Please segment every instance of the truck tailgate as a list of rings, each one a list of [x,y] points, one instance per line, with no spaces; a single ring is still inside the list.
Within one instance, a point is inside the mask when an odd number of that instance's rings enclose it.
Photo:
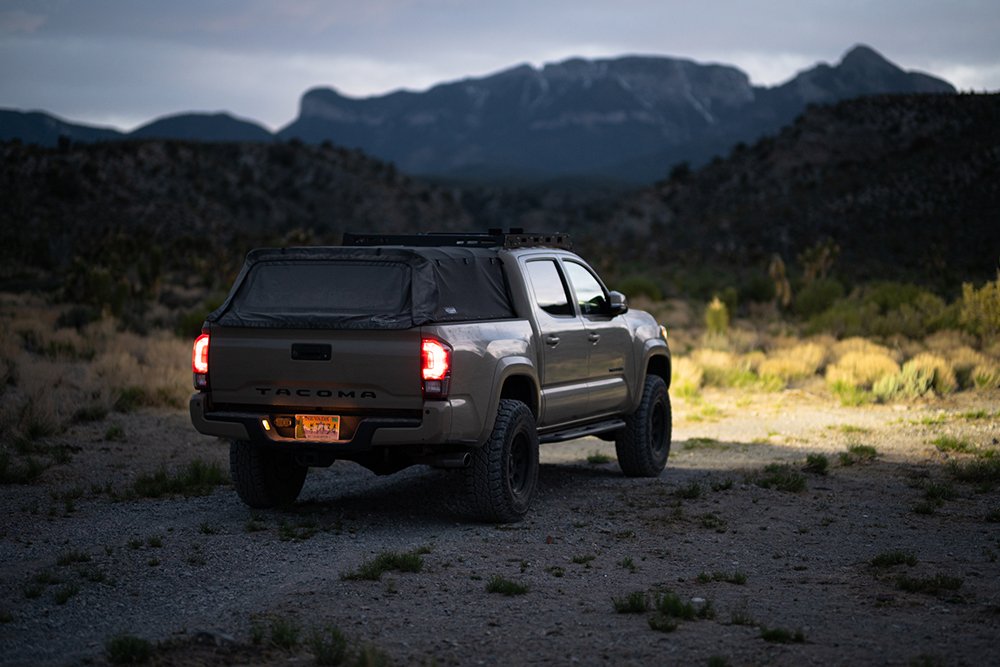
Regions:
[[[210,391],[215,405],[285,406],[323,411],[334,410],[419,410],[422,406],[420,367],[420,329],[392,330],[328,330],[213,327],[211,333],[210,362]]]

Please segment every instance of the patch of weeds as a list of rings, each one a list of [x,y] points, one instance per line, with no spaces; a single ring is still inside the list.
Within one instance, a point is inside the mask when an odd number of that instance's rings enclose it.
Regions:
[[[829,461],[826,455],[820,454],[807,454],[806,463],[803,469],[806,472],[818,475],[826,475],[828,471]]]
[[[565,568],[558,566],[551,566],[545,569],[546,572],[555,577],[559,578],[563,577],[565,573]]]
[[[801,629],[793,631],[783,628],[768,628],[762,625],[761,630],[761,638],[767,642],[784,644],[793,643],[805,643],[806,639]]]
[[[731,489],[734,483],[731,478],[725,478],[727,479],[713,481],[710,486],[713,492],[718,492]]]
[[[150,558],[147,562],[148,567],[156,567],[160,565],[160,561],[158,558],[154,557]]]
[[[902,575],[896,579],[896,584],[897,588],[906,592],[921,593],[932,595],[936,595],[944,591],[956,591],[963,585],[964,581],[962,578],[941,574],[940,573],[930,577],[911,577],[906,575]]]
[[[940,506],[941,504],[930,501],[922,501],[917,503],[912,507],[912,511],[917,514],[926,515],[933,515]]]
[[[384,652],[373,645],[365,645],[359,649],[356,657],[354,663],[360,667],[388,667],[391,663],[391,658]]]
[[[196,546],[189,555],[185,559],[188,564],[194,566],[201,566],[206,564],[206,559],[200,546]]]
[[[0,624],[5,624],[10,623],[15,619],[12,613],[6,610],[2,610],[0,613]]]
[[[372,560],[362,564],[357,571],[341,574],[341,580],[362,580],[379,581],[384,573],[389,571],[412,572],[420,572],[423,566],[423,560],[420,554],[416,552],[400,553],[390,551],[381,553]]]
[[[153,657],[153,646],[149,641],[130,634],[121,634],[107,640],[105,644],[105,651],[108,661],[113,664],[142,664],[147,662]]]
[[[928,482],[924,487],[925,499],[930,502],[934,503],[938,506],[942,505],[946,501],[952,500],[956,498],[958,494],[952,485],[946,482]]]
[[[214,526],[206,522],[202,522],[199,527],[199,533],[207,535],[213,535],[218,533],[218,529]]]
[[[26,599],[35,599],[39,598],[44,590],[43,586],[37,583],[29,583],[24,585],[22,591]]]
[[[847,451],[839,454],[839,461],[842,466],[851,466],[857,463],[868,463],[874,460],[878,456],[878,452],[873,446],[861,444],[853,444],[849,446]]]
[[[843,406],[850,407],[857,407],[875,402],[875,395],[871,392],[844,381],[837,381],[830,386],[831,390]]]
[[[147,538],[146,542],[149,547],[154,548],[162,548],[163,544],[162,536],[158,535],[152,535]]]
[[[244,525],[244,531],[250,533],[264,531],[267,527],[265,520],[257,515],[251,515]]]
[[[143,388],[134,386],[123,388],[119,391],[114,403],[114,407],[115,411],[123,413],[129,413],[134,411],[146,401],[146,394]]]
[[[270,644],[276,647],[288,650],[294,649],[299,643],[301,630],[299,625],[294,619],[288,618],[273,618],[270,623]]]
[[[115,423],[110,425],[109,425],[104,434],[104,440],[112,442],[124,442],[128,439],[125,430],[120,424]]]
[[[658,613],[648,617],[648,624],[650,628],[655,631],[667,633],[675,631],[678,627],[678,623],[674,618]]]
[[[686,499],[697,499],[702,494],[702,486],[696,481],[689,484],[674,491],[674,495],[679,498]]]
[[[140,476],[133,484],[132,489],[138,497],[157,498],[167,495],[196,496],[209,494],[216,486],[229,484],[228,476],[217,463],[200,460],[191,461],[185,468],[171,475],[163,468],[154,473]]]
[[[709,657],[707,665],[710,667],[730,667],[730,663],[731,664],[727,658],[723,656],[714,655]]]
[[[130,538],[128,542],[129,549],[137,550],[141,548],[143,544],[143,540],[136,538]]]
[[[618,563],[622,568],[627,570],[631,573],[635,573],[638,569],[631,557],[625,557]]]
[[[612,598],[613,607],[617,613],[626,614],[639,614],[644,613],[650,609],[650,600],[648,594],[643,591],[634,591],[623,597],[617,598]]]
[[[730,621],[732,625],[749,626],[758,625],[749,612],[747,600],[743,600],[737,607],[732,610]]]
[[[521,595],[528,592],[529,586],[506,579],[498,575],[493,575],[487,583],[486,587],[486,591],[490,593],[496,593],[508,596]]]
[[[759,487],[792,493],[800,492],[806,490],[806,478],[790,465],[774,463],[766,466],[763,470],[750,477],[749,481]]]
[[[100,421],[107,417],[108,411],[103,405],[96,404],[92,404],[80,408],[75,411],[72,417],[72,421],[76,423],[84,423]]]
[[[75,583],[69,583],[56,590],[53,599],[57,605],[63,605],[80,591],[79,585]]]
[[[614,534],[615,539],[622,540],[631,540],[636,538],[635,532],[630,530],[626,530],[624,531],[619,531]]]
[[[1000,411],[995,411],[991,412],[983,409],[973,411],[969,411],[961,413],[957,416],[970,421],[984,419],[995,419],[1000,418]]]
[[[333,666],[341,665],[347,660],[348,644],[346,636],[336,627],[327,627],[322,629],[314,628],[310,634],[307,643],[313,654],[316,664]]]
[[[948,416],[945,414],[938,414],[931,416],[925,416],[918,420],[912,422],[920,425],[929,426],[935,426],[944,424],[948,422]]]
[[[717,571],[710,573],[706,571],[700,572],[696,579],[699,583],[722,582],[738,585],[744,585],[747,580],[746,574],[737,570],[731,573],[721,571]]]
[[[689,438],[682,447],[686,450],[698,450],[705,449],[709,450],[720,449],[725,449],[730,447],[714,438],[702,437]]]
[[[589,566],[589,563],[595,559],[594,555],[586,554],[588,555],[580,555],[571,557],[571,562],[575,564],[581,565],[585,565]]]
[[[88,566],[78,569],[78,575],[83,579],[92,583],[101,583],[107,580],[104,572],[95,566]]]
[[[712,530],[718,533],[725,533],[728,529],[728,524],[725,520],[714,513],[707,513],[699,516],[700,522],[702,527]]]
[[[971,454],[976,453],[977,447],[968,440],[945,435],[934,439],[931,443],[935,446],[938,451],[945,453],[960,453]]]
[[[993,523],[1000,523],[1000,506],[987,512],[984,518],[986,522]]]
[[[250,638],[253,645],[257,646],[262,644],[266,636],[266,628],[260,620],[260,619],[255,618],[251,620],[250,634]]]
[[[962,462],[950,461],[947,469],[950,475],[958,481],[976,484],[983,490],[991,490],[1000,483],[1000,458],[980,458],[974,460]]]
[[[90,562],[90,555],[81,551],[71,550],[61,554],[57,557],[56,564],[59,566],[67,566],[76,563]]]
[[[913,553],[901,550],[893,550],[878,554],[869,561],[872,566],[880,568],[884,568],[899,565],[915,566],[918,562],[916,557]]]
[[[587,456],[586,460],[588,464],[595,465],[600,465],[609,463],[613,461],[613,458],[596,450]]]
[[[856,434],[866,434],[871,432],[869,428],[848,424],[844,424],[837,426],[832,426],[829,428],[834,428],[840,431],[841,433],[849,435]]]
[[[677,594],[671,591],[664,591],[656,595],[653,606],[660,615],[681,620],[710,619],[715,618],[715,612],[711,601],[706,601],[699,606],[690,601],[685,601]]]
[[[288,522],[282,521],[279,527],[279,539],[282,541],[303,541],[308,539],[315,535],[319,530],[317,521],[310,519],[293,524]]]

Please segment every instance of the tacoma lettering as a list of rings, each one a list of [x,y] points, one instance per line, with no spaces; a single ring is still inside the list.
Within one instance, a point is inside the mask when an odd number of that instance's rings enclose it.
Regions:
[[[262,387],[254,387],[259,395],[264,396],[272,395],[277,396],[317,397],[322,398],[330,398],[334,396],[333,390],[324,389],[316,390]],[[336,397],[341,398],[377,399],[377,395],[375,391],[337,390]]]

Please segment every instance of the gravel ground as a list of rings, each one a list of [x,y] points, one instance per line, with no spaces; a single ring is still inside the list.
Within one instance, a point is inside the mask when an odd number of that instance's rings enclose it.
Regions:
[[[525,522],[504,526],[467,523],[455,510],[456,473],[418,467],[381,479],[350,462],[311,472],[298,505],[287,511],[250,512],[225,485],[204,496],[118,499],[138,475],[200,459],[226,466],[228,446],[192,431],[183,412],[145,411],[75,428],[58,439],[76,450],[71,462],[51,468],[33,485],[0,487],[0,662],[10,665],[104,663],[106,640],[127,632],[159,644],[155,659],[162,664],[310,664],[314,659],[306,645],[288,651],[251,643],[256,630],[289,619],[304,630],[336,625],[354,641],[371,644],[400,664],[704,664],[714,657],[736,664],[1000,664],[995,643],[1000,635],[1000,493],[951,479],[947,463],[973,460],[974,454],[940,453],[930,442],[943,434],[965,440],[983,452],[1000,450],[999,394],[967,394],[915,406],[844,408],[818,390],[765,394],[708,391],[697,401],[675,400],[674,443],[667,469],[658,479],[626,480],[613,462],[614,444],[592,439],[543,447],[539,497]],[[671,633],[650,629],[656,613],[616,613],[613,600],[637,591],[651,599],[669,590],[715,617],[680,621]],[[772,462],[787,462],[799,472],[808,454],[825,454],[831,464],[827,475],[804,473],[806,490],[789,492],[755,485],[753,474]],[[386,572],[378,582],[342,578],[385,551],[425,551],[420,572]],[[845,466],[839,457],[852,443],[874,446],[878,458]],[[527,593],[508,596],[486,591],[495,575],[525,585]],[[895,550],[912,554],[916,563],[875,567],[870,559]],[[763,628],[787,630],[795,642],[777,643],[762,638]],[[930,583],[939,575],[937,592],[910,592],[900,582]],[[112,423],[123,426],[125,441],[108,443],[103,437]],[[587,462],[594,453],[612,456],[611,463]]]

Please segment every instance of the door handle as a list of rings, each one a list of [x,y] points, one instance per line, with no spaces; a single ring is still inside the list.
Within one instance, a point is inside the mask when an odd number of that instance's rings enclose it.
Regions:
[[[591,332],[593,333],[589,333],[588,337],[589,341],[596,344],[600,339],[601,338],[599,334],[595,333]]]
[[[550,346],[556,346],[560,342],[560,338],[558,336],[550,334],[545,337],[545,343]]]

